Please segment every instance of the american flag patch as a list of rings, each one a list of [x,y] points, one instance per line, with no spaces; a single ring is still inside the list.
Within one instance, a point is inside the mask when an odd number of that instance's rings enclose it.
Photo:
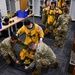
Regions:
[[[41,30],[42,29],[39,25],[38,28],[38,30]]]

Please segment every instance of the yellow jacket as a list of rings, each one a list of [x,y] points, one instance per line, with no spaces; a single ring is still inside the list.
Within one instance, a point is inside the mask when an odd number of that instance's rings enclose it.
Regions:
[[[50,7],[47,13],[48,15],[47,23],[49,24],[53,23],[56,19],[56,14],[62,14],[62,12],[59,8],[55,7],[54,9],[50,9],[52,8]]]
[[[31,42],[33,42],[31,41],[35,42],[37,45],[39,37],[42,38],[44,37],[44,33],[41,27],[37,24],[32,24],[35,26],[31,29],[28,29],[24,24],[17,32],[17,34],[24,33],[26,34],[26,38],[24,43],[27,45]]]

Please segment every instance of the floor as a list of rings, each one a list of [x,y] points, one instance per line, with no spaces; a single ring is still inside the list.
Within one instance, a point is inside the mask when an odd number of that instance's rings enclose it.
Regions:
[[[66,36],[66,39],[62,48],[56,47],[53,46],[54,38],[52,34],[50,35],[45,36],[44,40],[43,41],[52,48],[57,57],[57,59],[59,63],[59,64],[58,68],[54,69],[56,68],[50,68],[46,71],[45,69],[41,75],[70,75],[72,74],[68,73],[68,69],[70,57],[71,49],[72,49],[73,39],[74,35],[73,37],[75,30],[75,22],[71,22],[70,27],[69,25],[69,30]],[[0,56],[0,75],[30,75],[30,71],[28,70],[29,71],[22,70],[24,69],[20,66],[14,65],[16,66],[11,66],[6,64],[5,61],[1,55]],[[35,21],[33,22],[38,23],[44,30],[45,27],[42,23],[41,18],[37,17],[32,18],[34,17],[32,17],[28,18],[32,21]],[[16,51],[18,57],[20,51],[21,51],[22,48],[23,47],[18,44],[17,43],[14,47],[14,48]],[[25,34],[21,34],[23,35],[20,35],[19,39],[20,38],[23,42],[25,38]],[[0,42],[6,37],[2,37],[6,35],[4,33],[3,36],[0,37]]]

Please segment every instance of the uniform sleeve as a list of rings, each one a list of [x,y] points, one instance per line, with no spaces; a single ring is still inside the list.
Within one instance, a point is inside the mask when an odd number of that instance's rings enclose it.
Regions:
[[[51,65],[52,64],[56,61],[56,56],[50,47],[49,49],[48,47],[47,53],[47,57],[49,60]]]
[[[27,49],[28,47],[28,45],[24,44],[19,38],[17,42],[17,43],[23,46],[23,49]]]
[[[17,43],[23,46],[24,46],[24,44],[19,38],[17,42]]]
[[[60,9],[58,9],[58,14],[61,15],[62,14],[62,10]]]
[[[28,67],[29,68],[33,68],[35,65],[35,57],[33,61]]]
[[[38,33],[40,38],[44,38],[44,34],[43,30],[39,25],[37,31]]]
[[[7,52],[14,61],[16,61],[17,60],[15,50],[10,46],[9,45]]]
[[[17,32],[17,34],[20,34],[24,32],[24,26],[22,26]]]
[[[56,25],[56,27],[59,27],[60,24],[62,19],[61,18],[61,14],[58,18]]]

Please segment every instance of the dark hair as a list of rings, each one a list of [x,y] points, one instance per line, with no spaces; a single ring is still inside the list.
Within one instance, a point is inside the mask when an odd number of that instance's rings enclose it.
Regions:
[[[56,7],[56,1],[52,1],[51,4],[55,4]]]
[[[17,37],[15,33],[11,31],[11,35],[12,33],[11,38],[13,40],[18,40],[18,35]]]
[[[66,4],[70,4],[70,2],[66,0],[66,2],[65,0]]]
[[[64,13],[68,13],[69,11],[67,7],[64,7],[63,10]]]
[[[48,0],[45,0],[45,6],[46,4]]]
[[[31,21],[27,19],[25,19],[24,24],[26,26],[30,25]]]

